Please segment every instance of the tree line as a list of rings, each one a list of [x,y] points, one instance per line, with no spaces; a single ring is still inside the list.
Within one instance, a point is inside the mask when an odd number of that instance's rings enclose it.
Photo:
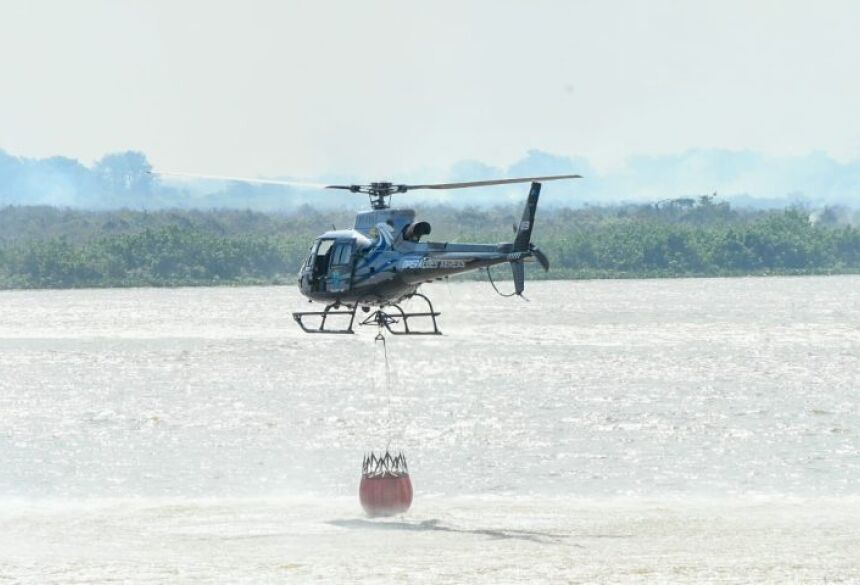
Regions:
[[[232,210],[88,211],[42,207],[8,206],[0,209],[0,288],[46,288],[291,283],[314,237],[327,229],[352,225],[352,212],[303,209],[290,213],[264,213]],[[767,211],[735,209],[708,196],[695,199],[680,199],[649,205],[626,205],[538,210],[534,239],[551,260],[553,269],[546,275],[534,269],[530,277],[567,278],[599,278],[848,273],[860,272],[860,229],[851,223],[851,213],[838,209],[813,210],[797,207]],[[512,240],[511,225],[519,221],[520,206],[460,209],[436,205],[418,210],[418,216],[433,224],[431,239],[468,242],[499,242]]]

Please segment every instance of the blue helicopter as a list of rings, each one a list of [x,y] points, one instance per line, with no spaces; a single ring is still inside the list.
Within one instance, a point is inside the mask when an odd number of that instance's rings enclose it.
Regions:
[[[500,179],[468,182],[411,185],[377,182],[361,185],[322,185],[285,181],[174,173],[157,174],[293,186],[297,185],[345,190],[369,195],[371,210],[357,213],[353,228],[325,232],[314,240],[298,274],[299,291],[312,302],[324,304],[323,310],[293,312],[293,318],[305,333],[353,334],[359,308],[366,314],[359,318],[358,325],[377,325],[396,335],[438,335],[437,312],[429,298],[418,292],[420,285],[458,274],[509,262],[513,272],[514,291],[510,296],[523,294],[525,281],[524,262],[536,260],[545,271],[549,269],[549,259],[530,241],[542,182],[581,178],[578,174]],[[516,226],[513,242],[494,244],[472,244],[423,241],[431,232],[430,223],[416,220],[414,209],[391,209],[390,200],[393,195],[420,189],[446,190],[509,184],[532,183],[521,220]],[[412,298],[419,298],[426,302],[427,310],[418,312],[405,311],[400,304]],[[410,326],[410,319],[423,320],[425,328]]]

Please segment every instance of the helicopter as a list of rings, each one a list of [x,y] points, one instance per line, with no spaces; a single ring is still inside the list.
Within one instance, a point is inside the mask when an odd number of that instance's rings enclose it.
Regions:
[[[359,318],[358,324],[384,327],[393,335],[440,335],[436,317],[440,316],[427,296],[418,292],[421,284],[484,268],[509,262],[513,272],[514,292],[506,296],[523,295],[525,278],[524,262],[536,261],[545,271],[549,269],[549,259],[531,240],[542,182],[582,178],[576,174],[497,179],[467,182],[408,185],[389,182],[374,182],[367,184],[336,185],[153,171],[157,175],[161,175],[343,190],[369,195],[371,209],[357,213],[352,229],[333,229],[318,236],[313,242],[298,274],[298,289],[309,301],[324,304],[323,310],[293,312],[292,316],[304,332],[318,334],[353,334],[359,308],[367,315]],[[390,204],[393,195],[421,189],[447,190],[531,182],[521,220],[514,228],[514,241],[497,244],[480,244],[421,241],[432,232],[427,221],[416,221],[415,211],[407,208],[392,208]],[[427,310],[415,312],[405,310],[400,304],[415,297],[426,302]],[[410,327],[410,319],[429,320],[429,327]]]

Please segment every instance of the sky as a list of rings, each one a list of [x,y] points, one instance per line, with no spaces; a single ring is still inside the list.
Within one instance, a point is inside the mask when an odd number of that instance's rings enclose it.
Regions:
[[[242,2],[81,0],[4,0],[0,8],[0,149],[25,157],[69,156],[90,163],[108,152],[132,149],[145,152],[155,167],[168,170],[247,176],[341,177],[356,181],[441,174],[468,160],[507,170],[535,150],[582,162],[593,173],[618,173],[633,161],[707,151],[742,152],[766,161],[820,156],[844,165],[860,160],[860,2],[818,1],[508,1],[504,0],[313,2],[247,0]]]

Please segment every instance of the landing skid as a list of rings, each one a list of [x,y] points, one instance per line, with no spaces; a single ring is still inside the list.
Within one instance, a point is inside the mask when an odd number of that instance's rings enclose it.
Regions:
[[[355,318],[357,307],[346,310],[338,310],[334,304],[327,306],[323,311],[303,312],[296,312],[292,313],[293,319],[297,322],[304,332],[309,333],[344,334],[354,334],[353,325]],[[346,317],[349,316],[349,325],[344,329],[338,329],[326,328],[329,317]],[[319,318],[320,322],[318,327],[308,327],[303,320],[309,317],[313,319]]]
[[[435,311],[429,298],[419,293],[414,293],[410,297],[419,297],[425,300],[428,305],[429,311],[423,312],[406,312],[397,304],[390,304],[373,312],[366,318],[359,322],[359,325],[375,325],[379,327],[385,327],[392,335],[442,335],[438,328],[436,318],[440,313]],[[348,334],[354,334],[353,327],[358,306],[349,309],[339,310],[341,305],[330,304],[323,311],[301,312],[293,312],[293,317],[305,333]],[[432,330],[417,330],[410,327],[409,322],[413,318],[430,318],[432,323]],[[331,317],[340,318],[349,318],[347,328],[332,328],[327,326]],[[307,325],[305,318],[319,319],[319,325],[315,327]]]

